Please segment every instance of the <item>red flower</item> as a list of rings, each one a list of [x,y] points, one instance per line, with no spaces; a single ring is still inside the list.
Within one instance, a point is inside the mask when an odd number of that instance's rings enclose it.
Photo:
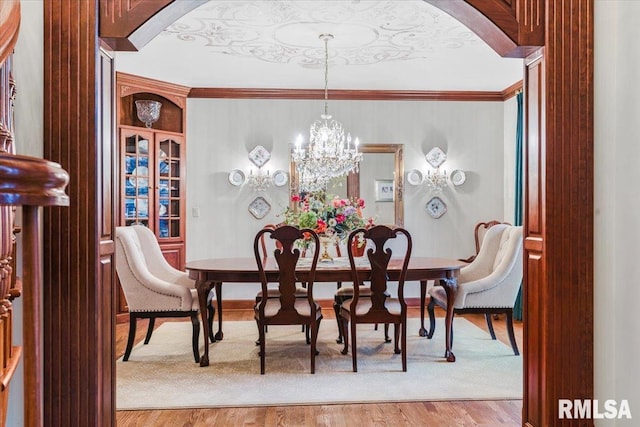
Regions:
[[[364,208],[365,206],[365,204],[364,199],[359,198],[357,201],[359,207]]]
[[[337,223],[342,223],[346,220],[346,216],[343,214],[339,214],[335,216],[335,218]]]
[[[295,202],[299,202],[301,200],[299,195],[294,195],[291,197],[291,201]]]
[[[321,219],[318,219],[317,221],[317,225],[316,230],[315,228],[316,233],[324,233],[326,230],[327,229],[327,225],[325,221]]]

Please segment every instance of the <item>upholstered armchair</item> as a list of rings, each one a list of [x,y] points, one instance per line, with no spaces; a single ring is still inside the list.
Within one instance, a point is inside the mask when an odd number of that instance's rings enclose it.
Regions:
[[[123,361],[128,361],[134,343],[137,319],[142,318],[150,319],[144,344],[148,344],[152,334],[156,318],[177,317],[190,317],[193,326],[192,341],[194,360],[199,363],[198,339],[200,328],[198,313],[198,298],[195,283],[185,272],[175,269],[167,262],[162,254],[156,238],[152,231],[141,225],[123,227],[116,227],[116,270],[128,305],[130,317],[129,334]]]
[[[454,304],[454,314],[471,313],[484,313],[492,339],[496,339],[491,318],[492,314],[506,313],[507,329],[514,354],[519,354],[513,328],[513,309],[523,277],[523,232],[521,226],[513,226],[506,224],[495,224],[487,230],[478,254],[470,264],[462,268],[458,280],[458,290]],[[431,298],[428,307],[430,322],[430,329],[426,337],[431,338],[434,332],[435,324],[434,308],[436,304],[446,310],[447,300],[444,289],[439,286],[433,286],[428,292]]]

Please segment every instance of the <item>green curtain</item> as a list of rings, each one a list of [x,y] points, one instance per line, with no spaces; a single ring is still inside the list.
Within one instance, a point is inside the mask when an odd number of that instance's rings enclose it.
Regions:
[[[523,225],[523,93],[521,92],[516,95],[517,105],[516,143],[515,152],[515,200],[514,225]],[[522,285],[521,285],[514,308],[514,318],[517,320],[522,320]]]

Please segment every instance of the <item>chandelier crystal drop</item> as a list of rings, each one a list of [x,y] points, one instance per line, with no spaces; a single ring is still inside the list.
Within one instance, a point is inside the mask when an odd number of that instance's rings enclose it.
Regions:
[[[362,154],[358,150],[359,141],[356,137],[354,141],[349,133],[345,134],[343,126],[328,113],[328,41],[334,38],[332,34],[322,34],[318,37],[325,42],[325,76],[324,99],[324,114],[311,125],[309,133],[309,142],[306,148],[302,147],[303,140],[302,135],[298,136],[292,153],[292,157],[299,175],[300,191],[305,192],[324,190],[331,179],[346,175],[352,171],[358,172],[358,165],[362,158]]]

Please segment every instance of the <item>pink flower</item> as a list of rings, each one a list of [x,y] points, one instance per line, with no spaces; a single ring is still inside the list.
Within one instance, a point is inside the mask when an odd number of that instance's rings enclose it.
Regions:
[[[334,208],[339,208],[341,205],[341,200],[337,198],[334,198],[332,202]]]
[[[343,214],[339,214],[335,216],[335,219],[339,224],[344,222],[346,220],[346,216]]]
[[[359,198],[357,201],[359,207],[363,208],[365,207],[365,203],[363,199]]]

